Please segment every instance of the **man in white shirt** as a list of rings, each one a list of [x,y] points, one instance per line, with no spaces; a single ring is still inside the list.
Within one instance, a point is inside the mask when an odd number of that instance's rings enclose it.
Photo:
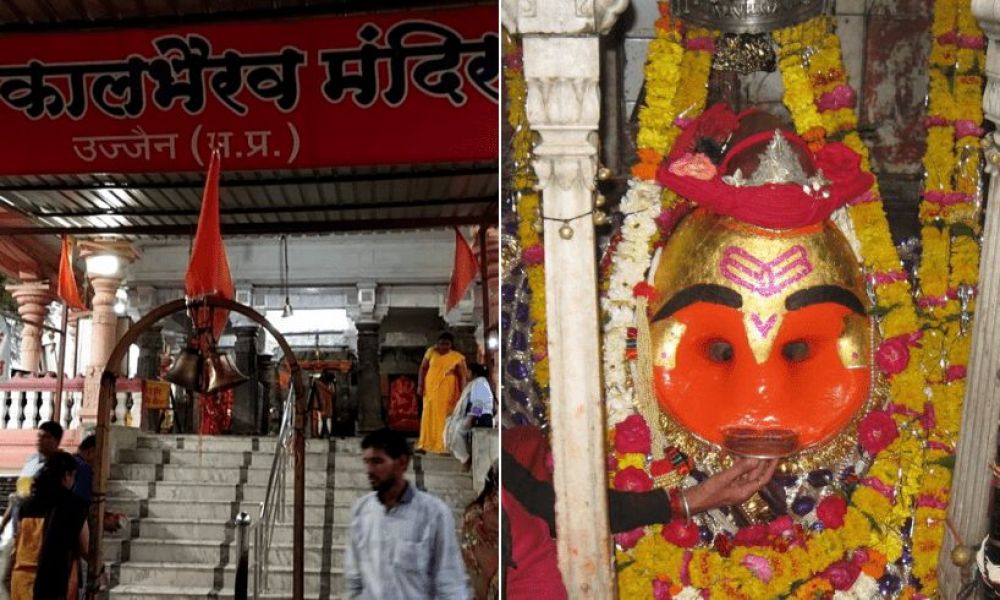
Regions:
[[[458,544],[452,510],[441,500],[414,487],[405,477],[412,451],[402,434],[385,429],[368,434],[362,441],[363,458],[372,491],[354,504],[344,570],[349,598],[368,600],[469,600],[469,589]]]

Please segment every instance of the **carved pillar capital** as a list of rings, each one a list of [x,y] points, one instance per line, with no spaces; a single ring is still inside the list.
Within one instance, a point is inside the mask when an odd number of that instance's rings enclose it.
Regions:
[[[22,369],[35,373],[39,371],[42,352],[42,326],[48,313],[48,306],[56,297],[49,281],[33,280],[28,280],[18,284],[11,284],[4,287],[18,303],[18,313],[22,320],[22,327],[20,351],[20,365]]]
[[[502,0],[503,22],[510,32],[525,33],[564,33],[568,34],[591,33],[606,34],[629,5],[629,0]]]

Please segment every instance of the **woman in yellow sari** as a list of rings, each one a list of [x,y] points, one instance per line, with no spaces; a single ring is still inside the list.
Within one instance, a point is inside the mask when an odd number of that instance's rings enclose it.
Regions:
[[[424,357],[419,374],[417,394],[423,397],[423,409],[417,451],[436,453],[448,453],[444,441],[444,428],[447,417],[452,411],[466,382],[466,372],[465,357],[453,349],[454,337],[447,332],[440,335],[435,346],[428,349]]]

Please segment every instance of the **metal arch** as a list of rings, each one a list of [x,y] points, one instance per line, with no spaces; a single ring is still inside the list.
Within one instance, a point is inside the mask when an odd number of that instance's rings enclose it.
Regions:
[[[293,450],[295,458],[294,474],[293,535],[293,600],[304,600],[304,511],[305,455],[304,424],[306,395],[300,367],[288,343],[279,331],[262,315],[246,305],[220,297],[208,296],[191,301],[180,299],[169,302],[150,311],[124,334],[113,349],[101,377],[96,432],[98,459],[93,496],[92,513],[95,530],[91,535],[89,559],[90,581],[97,582],[103,566],[102,545],[107,482],[110,471],[108,433],[116,381],[125,353],[138,337],[162,319],[190,308],[207,307],[226,309],[243,315],[262,326],[276,339],[284,354],[283,359],[287,361],[296,396]],[[95,586],[88,589],[88,598],[94,600],[99,597]]]

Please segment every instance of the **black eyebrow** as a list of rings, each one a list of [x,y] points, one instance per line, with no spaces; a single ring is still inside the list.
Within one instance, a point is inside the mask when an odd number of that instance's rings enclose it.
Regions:
[[[739,293],[729,288],[716,284],[696,284],[682,290],[670,298],[649,321],[654,322],[665,318],[695,302],[707,302],[737,309],[742,308],[743,298]]]
[[[785,303],[786,310],[793,311],[815,304],[831,302],[842,305],[860,315],[865,316],[867,311],[856,295],[846,288],[832,285],[820,285],[797,291],[786,298]]]

